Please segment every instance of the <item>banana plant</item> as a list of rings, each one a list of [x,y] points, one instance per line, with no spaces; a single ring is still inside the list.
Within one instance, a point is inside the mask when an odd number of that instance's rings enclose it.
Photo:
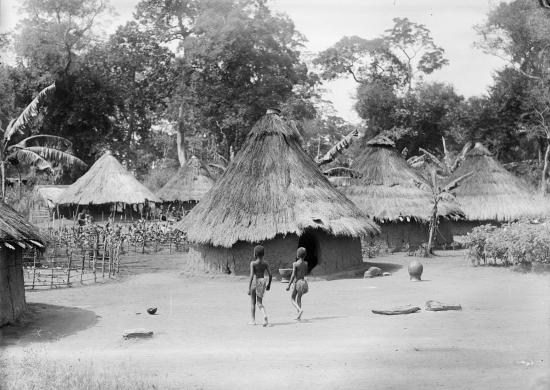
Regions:
[[[429,230],[428,249],[425,256],[429,256],[432,252],[435,233],[437,229],[439,220],[438,216],[439,214],[438,210],[440,201],[446,201],[451,202],[455,201],[454,191],[461,183],[464,180],[473,174],[473,172],[469,172],[442,186],[436,172],[436,169],[432,168],[430,174],[429,180],[425,183],[417,184],[430,192],[432,197],[432,212],[430,218]]]
[[[85,163],[76,157],[71,153],[72,147],[72,143],[65,138],[51,135],[35,135],[25,138],[18,142],[14,142],[15,135],[24,135],[23,129],[31,123],[38,115],[47,98],[55,91],[55,84],[51,84],[40,92],[15,120],[13,118],[5,129],[2,129],[0,122],[0,130],[2,137],[0,144],[0,162],[1,190],[2,200],[5,200],[5,195],[6,169],[8,165],[12,165],[16,166],[23,164],[36,167],[38,170],[53,172],[53,164],[85,166]]]
[[[418,148],[421,155],[410,157],[407,161],[413,168],[421,168],[427,166],[435,167],[439,175],[444,177],[448,176],[454,172],[465,158],[472,145],[470,142],[466,143],[459,154],[455,158],[449,151],[446,146],[446,141],[444,137],[442,137],[443,153],[442,159],[440,159],[433,154],[422,148]]]

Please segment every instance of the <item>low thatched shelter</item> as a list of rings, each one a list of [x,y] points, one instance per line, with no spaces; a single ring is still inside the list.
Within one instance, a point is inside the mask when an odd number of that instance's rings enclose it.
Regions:
[[[424,179],[410,167],[402,155],[397,152],[394,142],[384,136],[379,136],[367,142],[360,156],[356,158],[351,167],[360,177],[351,178],[347,185],[340,187],[341,191],[365,213],[375,220],[381,226],[381,237],[390,249],[396,249],[413,248],[428,241],[429,221],[433,207],[431,194]],[[462,214],[458,205],[448,202],[441,202],[438,207],[440,218],[458,219]],[[452,233],[441,224],[436,237],[436,242],[442,243],[453,242]]]
[[[186,211],[192,209],[213,186],[214,180],[210,172],[200,161],[197,157],[193,156],[187,161],[185,166],[180,168],[178,172],[156,193],[157,197],[161,199],[162,202],[171,204],[176,203],[182,207]]]
[[[56,214],[59,215],[57,208],[57,198],[69,187],[66,185],[36,185],[34,188],[30,206],[29,219],[31,222],[36,224],[50,221]]]
[[[76,214],[77,210],[88,209],[95,219],[103,219],[111,215],[115,215],[126,218],[137,218],[146,216],[148,210],[152,204],[160,202],[160,199],[141,183],[129,172],[125,169],[111,153],[107,152],[81,177],[64,191],[57,199],[57,204],[63,206],[72,206],[73,213]]]
[[[36,229],[14,210],[0,200],[0,326],[16,321],[25,310],[26,306],[25,298],[24,279],[22,260],[23,251],[25,248],[36,247],[43,248],[45,241],[40,235]]]
[[[465,214],[466,220],[452,223],[453,234],[466,234],[475,226],[489,223],[497,225],[522,218],[536,218],[548,215],[549,209],[547,202],[537,196],[534,190],[511,173],[492,157],[491,153],[481,143],[476,143],[474,147],[470,150],[457,170],[450,176],[449,182],[471,171],[471,176],[465,179],[455,191],[457,200]]]
[[[176,227],[186,231],[192,246],[189,253],[190,265],[202,270],[248,274],[254,245],[261,244],[265,247],[266,257],[273,269],[288,267],[295,258],[297,248],[302,245],[307,249],[310,268],[317,273],[328,273],[362,263],[362,258],[360,237],[378,233],[378,227],[362,214],[356,206],[332,186],[300,146],[300,136],[296,129],[287,125],[277,112],[269,109],[267,114],[256,123],[248,135],[245,143],[224,174],[198,204]]]

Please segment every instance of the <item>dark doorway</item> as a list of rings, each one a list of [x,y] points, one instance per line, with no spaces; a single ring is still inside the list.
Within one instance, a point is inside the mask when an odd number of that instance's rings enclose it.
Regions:
[[[306,260],[308,264],[308,273],[318,264],[317,249],[318,248],[317,241],[316,237],[311,233],[307,232],[299,237],[299,241],[298,246],[305,248],[307,253],[306,256]]]

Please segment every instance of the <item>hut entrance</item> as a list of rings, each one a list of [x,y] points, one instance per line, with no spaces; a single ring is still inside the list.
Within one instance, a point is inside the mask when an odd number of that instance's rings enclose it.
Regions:
[[[308,273],[312,271],[312,270],[318,263],[317,251],[318,245],[317,240],[313,234],[307,232],[299,237],[298,247],[304,247],[307,253],[306,256],[306,260],[308,264]]]

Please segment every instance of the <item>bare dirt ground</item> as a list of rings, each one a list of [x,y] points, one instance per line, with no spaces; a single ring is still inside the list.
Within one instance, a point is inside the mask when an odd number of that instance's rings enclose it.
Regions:
[[[30,310],[24,325],[3,328],[0,335],[1,364],[0,389],[14,388],[13,382],[1,379],[23,369],[28,354],[37,354],[41,359],[64,365],[70,370],[86,361],[105,375],[123,375],[122,370],[134,371],[147,378],[154,378],[157,388],[239,389],[244,388],[280,389],[293,387],[319,389],[550,389],[550,299],[550,279],[549,275],[521,274],[502,268],[469,266],[461,252],[440,252],[438,257],[422,260],[424,267],[423,282],[409,282],[406,267],[413,258],[400,253],[374,259],[379,266],[393,275],[372,279],[348,278],[310,281],[310,293],[304,297],[304,320],[296,323],[285,284],[275,281],[265,300],[273,327],[249,326],[249,301],[246,278],[221,276],[188,276],[181,272],[182,255],[134,258],[132,273],[116,283],[27,293]],[[420,306],[423,310],[410,315],[386,316],[372,314],[371,309],[408,304]],[[424,310],[424,302],[431,299],[462,305],[463,311],[429,312]],[[122,340],[124,329],[143,327],[155,331],[154,338],[145,340]],[[147,315],[146,308],[158,306],[158,315]]]

